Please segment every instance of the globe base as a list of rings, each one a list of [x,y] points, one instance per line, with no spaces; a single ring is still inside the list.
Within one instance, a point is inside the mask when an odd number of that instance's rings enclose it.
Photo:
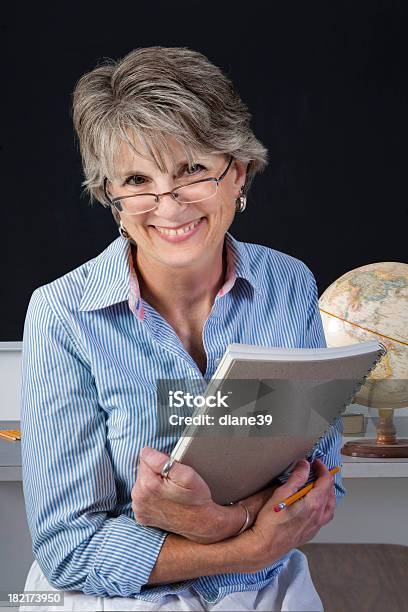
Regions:
[[[342,446],[341,453],[344,455],[355,457],[378,458],[408,458],[408,439],[397,439],[395,443],[391,444],[378,444],[375,439],[360,439],[347,442]]]

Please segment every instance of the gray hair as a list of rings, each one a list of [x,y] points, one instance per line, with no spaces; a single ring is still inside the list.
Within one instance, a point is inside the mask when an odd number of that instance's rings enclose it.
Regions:
[[[235,90],[231,80],[201,53],[184,47],[169,47],[153,46],[134,50],[118,61],[106,57],[96,68],[82,76],[76,84],[73,93],[73,122],[78,137],[85,179],[82,184],[92,203],[95,199],[105,205],[109,205],[103,190],[104,177],[112,181],[116,178],[115,159],[121,145],[125,142],[141,157],[152,159],[160,172],[168,172],[163,153],[167,153],[174,162],[174,156],[167,138],[172,135],[184,149],[188,162],[192,164],[196,153],[232,155],[247,165],[247,176],[243,193],[247,193],[255,175],[267,166],[268,151],[254,135],[250,126],[251,115]],[[131,135],[137,135],[145,148],[145,152],[137,151]]]

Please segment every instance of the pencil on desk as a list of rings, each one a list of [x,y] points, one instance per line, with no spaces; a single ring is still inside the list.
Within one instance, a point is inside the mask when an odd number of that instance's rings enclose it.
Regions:
[[[307,494],[315,485],[315,480],[313,482],[301,489],[297,492],[278,504],[274,506],[274,512],[278,512],[290,505]],[[333,475],[340,471],[341,466],[337,466],[329,470],[329,473]]]
[[[10,440],[16,440],[17,438],[8,434],[1,432],[0,431],[0,436]]]
[[[21,434],[20,430],[0,430],[0,436],[13,441],[20,440],[21,438]]]

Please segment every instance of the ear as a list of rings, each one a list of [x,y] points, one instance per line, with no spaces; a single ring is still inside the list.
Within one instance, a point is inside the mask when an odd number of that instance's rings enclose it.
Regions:
[[[103,191],[105,198],[107,199],[109,203],[112,199],[112,195],[110,192],[110,183],[108,179],[106,177],[103,182]],[[103,206],[107,206],[108,205],[106,201],[106,200],[102,203],[105,205]]]
[[[233,164],[233,184],[235,188],[236,186],[237,192],[237,198],[240,190],[245,184],[248,164],[237,159],[234,159]]]
[[[111,208],[112,214],[118,226],[120,226],[121,219],[119,213],[113,205]]]

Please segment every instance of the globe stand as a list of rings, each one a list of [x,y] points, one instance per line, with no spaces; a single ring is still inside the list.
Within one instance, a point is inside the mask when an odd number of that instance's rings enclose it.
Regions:
[[[377,435],[376,440],[372,439],[360,439],[348,442],[342,447],[341,452],[344,455],[356,457],[379,458],[408,458],[408,439],[398,439],[396,436],[396,431],[393,420],[394,414],[394,409],[379,409],[379,421],[377,427]]]

